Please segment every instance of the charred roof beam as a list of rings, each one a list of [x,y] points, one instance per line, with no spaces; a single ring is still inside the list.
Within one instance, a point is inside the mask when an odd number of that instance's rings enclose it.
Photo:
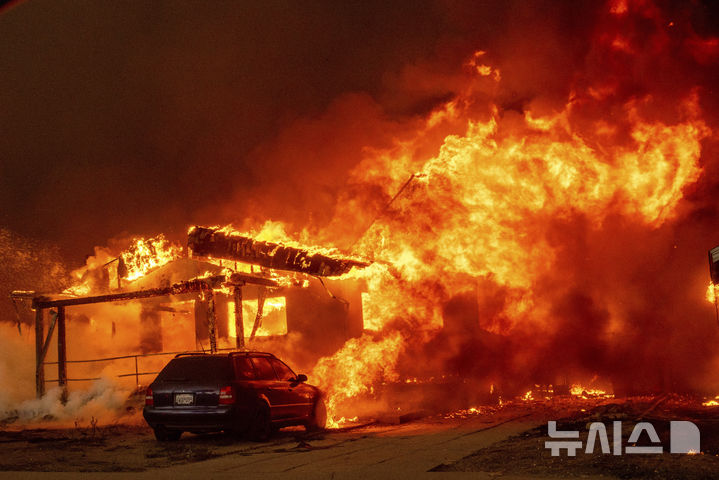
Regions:
[[[299,272],[316,276],[339,276],[347,273],[354,267],[363,268],[369,266],[369,263],[347,258],[342,258],[319,253],[314,253],[306,249],[287,246],[276,243],[259,241],[237,234],[229,234],[217,229],[201,227],[193,227],[188,234],[188,245],[194,256],[207,257],[238,261],[274,269]]]

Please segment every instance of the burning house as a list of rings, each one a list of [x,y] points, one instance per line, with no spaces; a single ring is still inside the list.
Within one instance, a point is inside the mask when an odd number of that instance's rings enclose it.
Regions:
[[[172,346],[176,349],[216,352],[220,349],[264,348],[269,342],[275,350],[284,350],[291,338],[295,358],[309,365],[321,357],[332,354],[348,340],[360,336],[363,330],[362,297],[363,281],[354,279],[333,279],[370,263],[276,243],[256,241],[249,237],[217,229],[194,227],[189,231],[187,256],[181,256],[179,250],[158,248],[163,242],[131,255],[123,254],[101,266],[84,272],[81,284],[61,294],[13,291],[12,298],[16,301],[23,301],[35,311],[36,361],[36,390],[39,397],[45,392],[47,355],[54,333],[57,338],[57,359],[58,375],[56,380],[60,386],[67,388],[68,380],[67,333],[68,321],[82,324],[88,320],[84,313],[74,314],[74,308],[101,304],[136,304],[138,316],[132,325],[138,330],[136,349],[125,354],[160,355],[171,350],[164,327],[175,331]],[[118,329],[129,327],[116,321],[117,314],[110,309],[93,318],[93,322],[111,327],[110,336],[114,337]],[[141,274],[135,270],[140,256],[145,264]],[[153,374],[136,371],[134,377],[139,383],[139,375]]]

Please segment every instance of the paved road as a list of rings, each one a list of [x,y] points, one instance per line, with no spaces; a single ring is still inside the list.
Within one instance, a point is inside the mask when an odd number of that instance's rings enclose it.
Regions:
[[[483,425],[478,428],[456,427],[448,429],[437,429],[425,424],[404,425],[391,428],[376,428],[350,433],[328,434],[324,439],[297,445],[265,448],[239,455],[229,455],[195,464],[163,469],[163,477],[169,478],[177,474],[193,476],[207,474],[237,478],[307,478],[319,474],[328,478],[385,478],[413,476],[424,473],[442,463],[455,461],[481,448],[533,427],[534,425],[518,421]]]
[[[496,475],[480,473],[428,472],[435,466],[456,461],[480,449],[537,426],[546,421],[541,414],[534,415],[514,410],[491,415],[457,419],[430,418],[401,425],[370,426],[349,431],[332,431],[309,437],[288,432],[278,435],[271,442],[263,443],[240,442],[223,450],[221,456],[202,461],[133,473],[84,473],[0,472],[0,479],[73,479],[77,478],[140,479],[204,480],[211,479],[268,479],[347,478],[420,479],[461,478],[494,479]],[[190,435],[179,441],[189,448],[201,448],[202,444]],[[519,477],[501,476],[506,479]]]

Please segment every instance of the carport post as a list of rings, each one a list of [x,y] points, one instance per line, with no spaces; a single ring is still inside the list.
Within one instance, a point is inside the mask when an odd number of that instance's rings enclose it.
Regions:
[[[210,288],[208,307],[208,324],[210,348],[210,353],[217,353],[216,328],[216,324],[215,301],[214,293]]]
[[[242,287],[237,285],[234,289],[234,308],[236,340],[236,348],[241,349],[245,347],[244,336],[244,324],[243,320],[242,297]]]
[[[36,397],[40,398],[45,394],[44,375],[43,351],[44,337],[44,322],[43,318],[44,314],[44,309],[36,306],[35,325],[36,360]]]
[[[58,338],[58,384],[63,390],[62,397],[64,402],[67,397],[67,386],[66,341],[65,307],[58,307],[57,312]]]

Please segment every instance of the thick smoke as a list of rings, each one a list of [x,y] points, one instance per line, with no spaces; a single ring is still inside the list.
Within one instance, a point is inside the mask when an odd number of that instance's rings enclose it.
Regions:
[[[34,333],[25,327],[20,334],[13,325],[3,322],[0,326],[0,382],[3,386],[0,396],[0,425],[4,428],[19,428],[41,423],[45,425],[61,426],[86,425],[92,422],[104,424],[119,422],[128,423],[136,423],[142,420],[137,414],[140,404],[130,385],[118,381],[114,376],[116,372],[111,368],[90,370],[81,368],[72,368],[72,375],[78,377],[100,377],[100,380],[85,383],[83,388],[72,387],[67,397],[63,399],[63,391],[58,387],[48,383],[46,395],[39,399],[35,399],[35,378]],[[82,355],[99,353],[90,348],[82,348],[83,344],[73,344],[73,354]],[[74,340],[78,341],[78,333],[86,327],[75,325],[72,331]],[[48,364],[45,368],[48,379],[56,374]],[[50,352],[47,358],[54,358],[55,352]]]

